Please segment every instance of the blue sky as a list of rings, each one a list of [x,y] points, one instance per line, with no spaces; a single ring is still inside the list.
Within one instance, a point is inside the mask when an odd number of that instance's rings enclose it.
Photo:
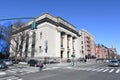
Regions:
[[[120,0],[0,0],[0,19],[6,18],[19,17],[37,17],[44,13],[48,12],[49,13],[55,16],[60,16],[75,26],[78,30],[83,28],[85,29],[95,36],[96,40],[96,43],[100,43],[105,45],[107,47],[111,47],[112,43],[117,49],[118,53],[120,53],[120,38],[119,34],[120,24]]]

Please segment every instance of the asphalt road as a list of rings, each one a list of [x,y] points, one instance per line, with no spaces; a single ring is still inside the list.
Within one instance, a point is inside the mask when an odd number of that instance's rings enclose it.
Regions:
[[[83,68],[73,68],[75,69],[69,68],[60,68],[58,69],[45,71],[37,73],[27,75],[22,77],[23,79],[24,80],[120,80],[120,73],[116,73],[116,71],[120,68],[118,67],[109,67],[105,65],[107,64],[101,64],[103,65],[92,65],[88,67],[84,67],[84,71],[83,69],[82,71]],[[99,69],[95,71],[91,71],[96,69],[99,68]],[[92,67],[94,66],[94,68]]]
[[[46,68],[41,72],[38,71],[38,68],[31,67],[25,66],[21,66],[21,67],[19,66],[6,71],[8,74],[4,76],[0,77],[0,80],[120,80],[120,67],[111,67],[107,66],[107,64],[106,63],[98,64],[83,64],[85,63],[78,65],[74,67],[73,67],[69,65],[60,65],[54,66],[56,65],[51,65],[50,68]]]

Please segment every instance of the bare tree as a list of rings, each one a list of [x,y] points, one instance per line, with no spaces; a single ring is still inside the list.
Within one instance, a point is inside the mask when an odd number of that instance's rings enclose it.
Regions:
[[[20,21],[15,22],[12,27],[11,35],[10,40],[11,38],[10,44],[10,48],[13,53],[14,51],[14,55],[11,56],[14,57],[16,60],[19,53],[20,57],[21,60],[22,56],[22,51],[23,43],[25,42],[25,38],[26,34],[25,33],[22,29],[22,25],[25,24],[19,20]],[[20,31],[22,32],[19,32]]]
[[[26,31],[24,27],[23,28],[24,23],[22,21],[18,21],[14,23],[12,29],[12,34],[10,38],[11,39],[10,44],[10,48],[13,53],[12,57],[16,58],[14,59],[18,59],[22,60],[26,58],[27,58],[29,52],[28,47],[29,47],[29,43],[27,42],[29,42],[29,38],[31,37],[29,34],[30,31]],[[22,48],[25,47],[24,49]]]
[[[14,23],[9,25],[9,27],[7,28],[2,29],[2,31],[5,33],[6,37],[5,35],[4,39],[9,46],[10,48],[9,53],[10,51],[10,57],[14,58],[15,60],[19,59],[22,60],[28,57],[28,53],[31,53],[31,58],[32,57],[34,57],[35,47],[35,41],[36,33],[34,31],[30,31],[32,30],[27,28],[30,28],[30,24],[29,26],[25,26],[24,22],[20,20],[19,20]],[[32,44],[29,44],[29,40],[32,36]],[[28,48],[29,48],[30,45],[31,47],[31,52],[30,52]]]

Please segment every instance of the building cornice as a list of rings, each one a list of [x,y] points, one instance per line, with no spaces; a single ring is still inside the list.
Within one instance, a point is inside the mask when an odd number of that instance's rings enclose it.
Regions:
[[[48,22],[58,27],[59,26],[72,32],[76,34],[77,35],[79,35],[79,33],[75,27],[66,21],[59,17],[55,17],[50,15],[51,14],[45,13],[47,14],[44,14],[41,16],[35,19],[37,25],[41,24],[45,22]],[[19,33],[20,32],[24,30],[30,29],[32,24],[32,21],[29,22],[22,26],[22,28],[17,30],[12,33],[13,34]]]
[[[80,31],[88,34],[95,39],[95,36],[90,33],[86,30],[84,29],[82,29],[78,32],[80,32]]]

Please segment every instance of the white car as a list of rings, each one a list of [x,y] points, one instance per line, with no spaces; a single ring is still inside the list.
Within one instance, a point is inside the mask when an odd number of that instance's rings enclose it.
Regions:
[[[120,66],[120,64],[118,60],[111,60],[108,65],[109,66],[116,66],[116,67]]]
[[[14,65],[13,64],[12,60],[6,59],[4,59],[3,62],[8,66]]]

